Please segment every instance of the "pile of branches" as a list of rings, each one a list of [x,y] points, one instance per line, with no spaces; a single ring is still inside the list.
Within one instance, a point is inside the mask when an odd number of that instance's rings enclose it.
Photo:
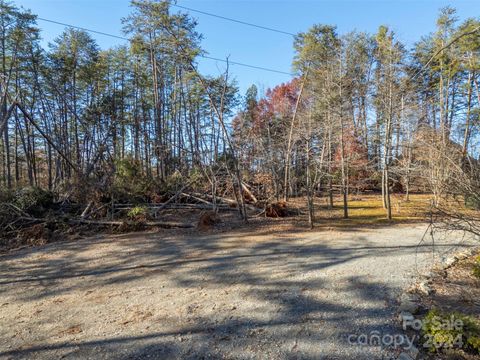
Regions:
[[[14,232],[21,228],[38,223],[38,219],[35,218],[23,211],[15,205],[10,203],[0,203],[0,231],[3,234],[7,234],[10,232]]]
[[[66,212],[72,211],[73,208],[69,206],[63,207],[54,201],[54,197],[53,193],[37,188],[24,188],[14,192],[2,193],[0,204],[0,248],[11,248],[20,246],[25,244],[30,245],[43,244],[51,241],[57,236],[59,237],[67,228],[66,217]]]
[[[198,182],[194,179],[179,177],[162,186],[140,186],[138,190],[128,185],[130,176],[115,183],[110,181],[87,183],[82,186],[65,186],[66,189],[84,189],[81,197],[70,190],[55,193],[38,188],[26,188],[0,194],[0,247],[5,248],[46,243],[69,234],[73,235],[90,230],[105,228],[123,232],[141,230],[147,227],[174,228],[210,228],[218,219],[217,214],[221,212],[240,212],[239,199],[243,193],[246,210],[253,216],[283,217],[293,215],[286,203],[260,200],[261,196],[254,185],[242,182],[240,186],[222,182],[223,186],[209,188],[208,184]]]

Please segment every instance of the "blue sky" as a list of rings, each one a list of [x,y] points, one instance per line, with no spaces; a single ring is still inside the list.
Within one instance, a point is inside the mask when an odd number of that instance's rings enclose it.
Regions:
[[[390,26],[404,43],[409,47],[422,36],[434,30],[436,17],[440,8],[449,4],[457,9],[460,20],[470,17],[480,17],[480,0],[450,1],[425,0],[369,1],[339,0],[335,1],[309,0],[291,1],[273,0],[178,0],[177,4],[293,33],[305,31],[313,24],[319,23],[336,25],[340,34],[355,30],[373,32],[382,24]],[[257,29],[196,13],[191,13],[199,22],[198,31],[204,35],[203,47],[212,57],[223,58],[230,56],[230,60],[290,72],[293,53],[291,36]],[[130,12],[130,0],[15,0],[16,5],[29,9],[41,17],[110,33],[121,35],[121,19]],[[236,77],[242,93],[252,84],[256,84],[261,91],[291,79],[288,75],[278,74],[236,66],[230,66],[231,76]],[[45,44],[62,32],[63,26],[38,21]],[[224,64],[205,59],[200,61],[200,70],[206,74],[217,74],[224,68]],[[107,48],[124,42],[100,35],[92,34],[102,48]]]

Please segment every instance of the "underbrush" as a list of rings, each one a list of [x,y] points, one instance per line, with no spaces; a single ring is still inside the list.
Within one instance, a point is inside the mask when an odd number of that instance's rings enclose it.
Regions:
[[[140,206],[136,206],[134,207],[128,211],[127,216],[130,219],[137,222],[146,221],[148,216],[148,210],[146,207]]]
[[[64,220],[64,213],[60,214],[61,206],[55,202],[55,193],[36,187],[27,187],[15,190],[4,190],[0,192],[0,249],[10,249],[25,245],[42,245],[62,237],[63,234],[69,231],[69,226]]]
[[[446,349],[462,349],[465,351],[480,354],[480,325],[474,317],[456,312],[442,312],[436,309],[431,309],[423,319],[423,326],[422,330],[424,342],[424,346],[429,348],[430,352],[439,352]]]
[[[473,272],[474,276],[480,279],[480,256],[478,256],[475,260],[475,262],[473,266]]]

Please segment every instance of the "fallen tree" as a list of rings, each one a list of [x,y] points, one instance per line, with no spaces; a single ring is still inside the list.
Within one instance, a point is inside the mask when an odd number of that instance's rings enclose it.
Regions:
[[[83,224],[103,226],[121,226],[127,224],[137,224],[150,227],[175,228],[192,228],[195,226],[188,223],[184,223],[172,221],[150,221],[135,223],[137,222],[121,221],[98,220],[74,219],[67,220],[69,224]]]

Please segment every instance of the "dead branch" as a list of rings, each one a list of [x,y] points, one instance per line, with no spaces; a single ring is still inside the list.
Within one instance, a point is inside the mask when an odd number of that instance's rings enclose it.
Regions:
[[[190,198],[199,202],[213,206],[213,203],[205,200],[199,197],[186,193],[182,192],[181,194],[182,196]]]
[[[252,200],[253,203],[257,203],[258,201],[254,194],[248,188],[245,183],[242,182],[241,186],[242,186],[244,193],[246,194],[248,198]]]
[[[93,201],[90,201],[82,213],[80,217],[83,218],[85,218],[88,214],[88,213],[93,205]]]
[[[189,182],[183,186],[176,194],[169,199],[161,206],[156,210],[159,211],[160,211],[164,209],[169,204],[178,198],[184,191],[187,187],[189,187],[191,182]]]

